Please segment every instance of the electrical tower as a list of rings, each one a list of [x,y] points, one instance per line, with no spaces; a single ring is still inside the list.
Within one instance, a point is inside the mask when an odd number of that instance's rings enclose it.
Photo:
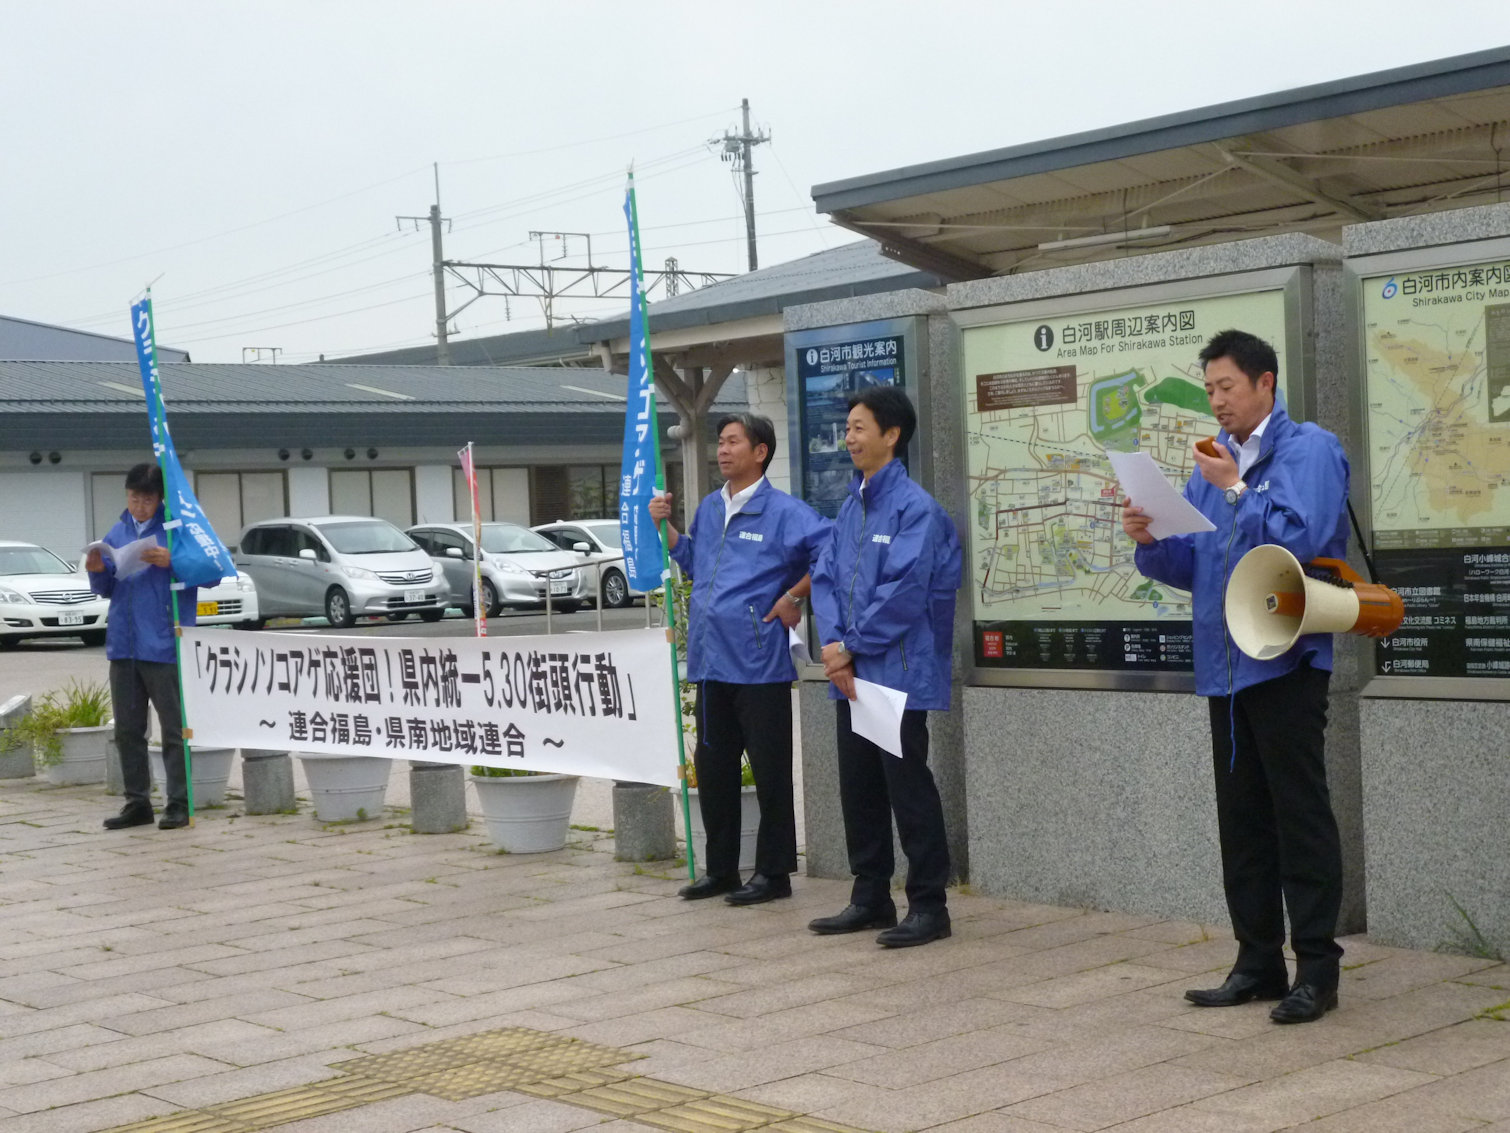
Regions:
[[[722,144],[721,160],[732,163],[735,173],[743,176],[742,196],[744,205],[747,234],[748,269],[751,273],[758,268],[753,182],[754,172],[752,157],[753,147],[771,141],[771,133],[763,127],[759,133],[751,133],[749,100],[745,97],[742,101],[742,132],[737,135],[727,130],[722,137],[710,139],[709,145]]]
[[[400,216],[395,218],[401,231],[405,221],[412,222],[417,231],[421,222],[426,221],[430,224],[432,239],[432,254],[436,317],[437,365],[450,365],[447,315],[445,299],[445,273],[441,224],[445,223],[449,231],[450,221],[441,216],[438,162],[433,166],[435,181],[435,202],[430,208],[427,216]]]

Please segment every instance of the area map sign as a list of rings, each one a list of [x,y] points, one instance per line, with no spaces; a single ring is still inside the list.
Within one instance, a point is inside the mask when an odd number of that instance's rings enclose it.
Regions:
[[[1401,592],[1407,608],[1400,632],[1378,643],[1375,668],[1381,676],[1510,677],[1510,257],[1497,261],[1365,277],[1361,282],[1372,530],[1380,578]]]
[[[1164,301],[1112,310],[1066,314],[995,325],[965,326],[962,337],[969,500],[969,585],[973,606],[975,664],[978,669],[1035,668],[1181,672],[1193,667],[1190,595],[1143,577],[1133,568],[1134,544],[1120,529],[1121,496],[1104,450],[1147,450],[1170,481],[1182,489],[1193,468],[1192,442],[1219,431],[1208,405],[1197,355],[1211,335],[1234,326],[1260,335],[1279,351],[1284,382],[1285,294],[1283,289]]]

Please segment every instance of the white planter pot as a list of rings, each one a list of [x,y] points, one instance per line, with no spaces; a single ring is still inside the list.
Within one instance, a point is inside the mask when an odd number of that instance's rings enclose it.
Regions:
[[[236,748],[202,748],[190,746],[190,757],[193,805],[196,810],[205,806],[218,806],[224,802]],[[161,745],[149,745],[148,755],[152,784],[156,793],[166,796],[165,770]]]
[[[741,788],[741,814],[738,869],[746,871],[754,868],[756,845],[760,816],[759,806],[754,785]],[[691,824],[696,867],[700,876],[706,871],[706,832],[703,822],[697,788],[690,788],[688,792]]]
[[[392,765],[392,760],[375,757],[317,755],[308,753],[297,753],[311,792],[316,817],[323,821],[346,821],[378,818],[382,815],[385,796]]]
[[[114,728],[113,723],[98,727],[63,729],[59,733],[62,740],[62,757],[58,763],[45,766],[40,770],[46,782],[61,785],[104,784],[106,772],[106,743]]]
[[[576,776],[547,774],[543,775],[496,777],[470,776],[481,806],[490,840],[507,853],[538,853],[562,849],[566,843],[569,821],[578,781]]]

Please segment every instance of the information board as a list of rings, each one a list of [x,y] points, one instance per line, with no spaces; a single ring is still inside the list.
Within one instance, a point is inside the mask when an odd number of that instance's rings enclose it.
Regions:
[[[1190,595],[1139,575],[1133,566],[1134,544],[1120,529],[1121,499],[1105,450],[1147,450],[1171,482],[1182,489],[1193,468],[1192,442],[1216,434],[1197,354],[1214,333],[1234,327],[1256,334],[1275,346],[1285,383],[1286,305],[1284,288],[1239,294],[1199,297],[991,325],[966,326],[962,332],[969,509],[970,576],[976,668],[1030,668],[1186,672],[1193,666]]]
[[[1407,608],[1401,632],[1377,643],[1376,670],[1381,676],[1510,677],[1510,259],[1457,266],[1370,276],[1361,280],[1369,481],[1373,541],[1381,580],[1400,591]]]

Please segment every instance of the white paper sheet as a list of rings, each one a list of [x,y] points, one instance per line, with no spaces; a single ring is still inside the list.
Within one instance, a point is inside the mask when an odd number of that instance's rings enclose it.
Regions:
[[[1180,494],[1178,490],[1165,478],[1146,451],[1128,453],[1106,450],[1106,456],[1111,463],[1123,491],[1133,504],[1152,518],[1147,531],[1157,540],[1174,535],[1216,530],[1215,526]]]
[[[101,541],[92,542],[83,550],[86,555],[93,550],[99,550],[104,558],[113,560],[116,565],[115,576],[119,579],[129,577],[146,569],[150,565],[141,559],[143,552],[150,547],[155,547],[159,545],[154,537],[146,537],[119,547],[113,547]]]
[[[850,703],[851,725],[852,730],[898,758],[903,757],[900,733],[903,712],[906,706],[907,693],[882,685],[857,679],[854,683],[857,698]]]
[[[790,627],[789,632],[789,652],[795,665],[804,665],[813,663],[804,637],[797,627]]]

